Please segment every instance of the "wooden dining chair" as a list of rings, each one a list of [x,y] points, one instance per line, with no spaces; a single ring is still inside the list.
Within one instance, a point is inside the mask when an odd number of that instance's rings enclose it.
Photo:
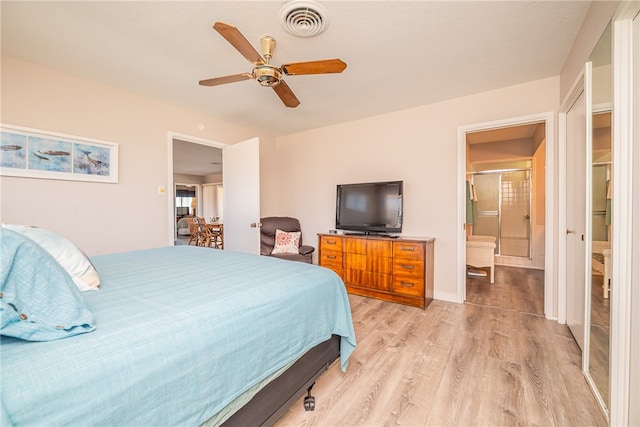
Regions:
[[[194,227],[196,231],[197,239],[196,246],[203,246],[208,247],[210,244],[210,238],[208,228],[205,219],[201,217],[194,217]]]
[[[197,228],[194,222],[194,218],[193,217],[189,217],[188,219],[187,217],[187,222],[190,235],[189,242],[188,240],[188,245],[191,245],[193,242],[196,246],[198,242]]]
[[[223,228],[223,224],[209,224],[208,228],[209,232],[210,243],[211,247],[219,249],[223,249],[224,247]]]

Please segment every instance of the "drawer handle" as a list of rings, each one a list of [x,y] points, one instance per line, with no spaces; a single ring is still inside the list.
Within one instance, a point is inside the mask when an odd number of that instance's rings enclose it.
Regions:
[[[401,286],[408,287],[414,287],[414,284],[413,283],[405,282],[400,282]]]
[[[412,265],[401,264],[401,268],[406,269],[414,269],[414,267],[416,266]]]
[[[413,247],[407,247],[401,246],[400,250],[401,249],[403,251],[413,251],[411,252],[415,251],[415,248]]]
[[[336,256],[334,255],[327,255],[327,258],[330,259],[336,259]]]
[[[327,240],[326,243],[329,244],[335,245],[338,242],[335,240]]]

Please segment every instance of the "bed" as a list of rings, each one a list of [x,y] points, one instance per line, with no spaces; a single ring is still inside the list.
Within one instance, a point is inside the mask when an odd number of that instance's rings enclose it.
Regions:
[[[288,404],[297,399],[337,357],[344,371],[356,343],[347,295],[343,283],[332,271],[316,266],[271,258],[189,246],[175,246],[99,256],[90,259],[100,278],[99,290],[70,292],[82,304],[81,319],[68,336],[45,341],[29,341],[4,334],[0,339],[2,380],[0,425],[221,425],[254,425],[274,422]],[[32,249],[19,251],[7,262],[7,232],[2,228],[3,329],[13,307],[8,301],[7,271],[17,270],[21,259],[31,257]],[[46,257],[38,260],[37,278],[28,282],[37,284],[44,271],[56,270]]]

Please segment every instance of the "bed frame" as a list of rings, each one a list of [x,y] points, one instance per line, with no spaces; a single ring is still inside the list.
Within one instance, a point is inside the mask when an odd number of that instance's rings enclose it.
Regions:
[[[340,337],[333,334],[330,339],[317,345],[307,352],[282,374],[259,391],[252,400],[235,413],[221,425],[226,427],[269,426],[275,423],[288,409],[297,400],[304,394],[309,392],[309,397],[305,401],[305,410],[313,410],[314,403],[309,391],[316,381],[340,355]]]

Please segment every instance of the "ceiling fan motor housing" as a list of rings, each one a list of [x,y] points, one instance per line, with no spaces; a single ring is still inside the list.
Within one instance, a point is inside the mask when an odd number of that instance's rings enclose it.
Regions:
[[[273,87],[278,85],[282,77],[282,73],[278,68],[268,64],[264,64],[256,67],[253,72],[254,79],[262,86],[269,87]]]

